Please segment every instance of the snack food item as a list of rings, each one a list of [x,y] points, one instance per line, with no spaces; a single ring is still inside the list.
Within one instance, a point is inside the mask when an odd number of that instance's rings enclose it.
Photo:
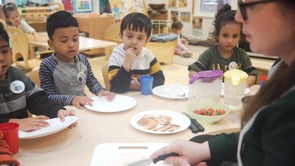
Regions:
[[[167,125],[163,125],[160,127],[153,129],[153,131],[167,132],[171,132],[174,131],[180,127],[179,125],[173,124],[165,124]]]
[[[173,118],[167,115],[161,115],[161,114],[156,116],[151,114],[144,114],[144,115],[137,123],[145,128],[145,129],[153,131],[168,132],[174,131],[178,129],[180,126],[175,124],[171,124],[172,119]]]
[[[156,128],[158,126],[158,122],[154,115],[145,114],[138,122],[138,124],[142,125],[145,129],[150,130]]]
[[[163,115],[161,114],[156,117],[156,118],[158,122],[162,125],[169,124],[171,122],[172,118],[170,116],[166,115]]]
[[[210,116],[223,115],[225,114],[225,110],[221,109],[217,109],[211,108],[206,109],[202,108],[203,109],[197,109],[193,111],[195,114],[204,115]]]

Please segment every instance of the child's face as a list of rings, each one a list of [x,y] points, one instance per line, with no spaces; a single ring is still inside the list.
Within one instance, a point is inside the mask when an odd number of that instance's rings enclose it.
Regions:
[[[220,32],[218,36],[219,44],[220,47],[226,51],[232,51],[232,49],[236,47],[240,39],[241,27],[241,25],[236,23],[228,23],[222,26],[221,27]]]
[[[66,62],[72,63],[74,62],[74,58],[78,52],[79,48],[79,29],[76,27],[69,27],[65,28],[59,28],[55,30],[53,35],[51,40],[50,38],[48,41],[49,46],[56,52],[57,59],[58,58]]]
[[[2,39],[0,39],[0,67],[1,65],[0,70],[0,80],[6,79],[5,78],[5,76],[12,62],[11,52],[11,48],[9,47],[9,43],[6,41]]]
[[[134,48],[135,50],[136,55],[138,55],[141,51],[142,47],[144,47],[149,40],[148,36],[147,38],[147,33],[144,31],[135,31],[128,29],[126,29],[122,32],[124,33],[120,35],[122,40],[123,41],[125,50],[129,49],[130,48]]]
[[[179,35],[182,33],[182,29],[178,29],[174,28],[170,30],[172,31],[172,32]]]
[[[20,16],[18,12],[19,11],[12,11],[9,13],[8,22],[13,26],[18,26],[20,23]]]

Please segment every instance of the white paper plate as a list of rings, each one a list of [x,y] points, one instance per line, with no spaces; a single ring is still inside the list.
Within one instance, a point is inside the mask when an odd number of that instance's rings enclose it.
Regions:
[[[136,100],[133,98],[128,96],[120,95],[117,94],[114,100],[110,101],[107,101],[105,97],[100,97],[96,96],[92,98],[93,100],[92,105],[85,105],[86,108],[97,112],[118,112],[127,110],[134,107],[136,104]]]
[[[29,132],[21,131],[20,129],[19,134],[19,138],[22,139],[30,139],[42,137],[50,135],[56,133],[65,129],[71,125],[72,124],[76,122],[78,118],[75,116],[67,116],[66,118],[65,116],[65,121],[63,123],[59,118],[55,118],[47,120],[49,124],[49,126],[41,129]]]
[[[190,124],[191,123],[189,118],[188,118],[184,115],[180,113],[171,111],[163,110],[149,110],[151,111],[146,111],[133,115],[130,121],[130,124],[135,128],[139,130],[147,133],[158,134],[170,134],[179,132],[184,130],[188,128]],[[171,124],[175,124],[180,126],[181,127],[176,130],[172,131],[164,131],[166,132],[158,131],[154,131],[145,129],[145,128],[137,123],[144,115],[149,114],[157,116],[158,115],[167,115],[171,117],[172,118],[171,123]]]
[[[151,154],[162,147],[168,145],[164,143],[102,143],[104,144],[99,144],[96,146],[92,157],[90,166],[125,166],[132,163],[140,160],[149,158]],[[163,161],[160,161],[156,164],[151,164],[148,166],[171,166],[167,164],[166,163],[165,165]]]
[[[221,96],[224,96],[224,83],[222,83],[221,94]],[[245,89],[245,93],[244,91],[245,95],[251,92],[250,91],[250,90],[247,86]]]
[[[152,89],[153,94],[160,97],[171,99],[184,99],[188,98],[189,90],[188,91],[188,86],[175,84],[171,84],[173,85],[164,85],[158,86]]]

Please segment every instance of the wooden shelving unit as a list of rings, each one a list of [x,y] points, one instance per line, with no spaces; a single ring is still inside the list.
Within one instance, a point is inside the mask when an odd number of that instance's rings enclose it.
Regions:
[[[148,9],[147,12],[148,16],[151,20],[153,27],[152,33],[155,34],[169,33],[168,32],[168,10],[164,9],[165,10],[157,10],[157,11],[152,9]]]
[[[155,34],[159,34],[168,33],[168,26],[167,28],[168,21],[166,20],[151,20],[153,27],[152,33]]]
[[[35,22],[42,22],[46,21],[46,19],[50,14],[55,12],[59,10],[63,10],[64,8],[62,4],[60,3],[55,2],[53,3],[49,3],[48,6],[40,7],[27,7],[21,8],[19,9],[22,15],[26,20],[28,23]]]
[[[45,25],[47,17],[51,14],[59,10],[63,10],[64,8],[63,4],[56,2],[52,2],[54,3],[49,3],[49,5],[48,6],[40,7],[26,7],[20,8],[18,9],[21,14],[23,18],[25,18],[28,24],[29,24],[38,31],[46,31]]]

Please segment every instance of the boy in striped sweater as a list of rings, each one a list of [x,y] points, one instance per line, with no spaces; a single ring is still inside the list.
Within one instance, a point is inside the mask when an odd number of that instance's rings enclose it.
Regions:
[[[98,82],[93,73],[90,65],[87,59],[84,55],[78,53],[79,49],[79,26],[77,20],[69,13],[65,11],[59,11],[52,14],[48,17],[46,26],[49,38],[48,43],[51,48],[55,51],[52,55],[43,60],[40,66],[40,80],[41,86],[49,96],[49,98],[56,103],[64,105],[73,105],[79,108],[87,104],[91,104],[92,99],[83,92],[86,85],[92,93],[99,96],[106,96],[108,100],[112,100],[114,98],[115,94],[108,91]]]

